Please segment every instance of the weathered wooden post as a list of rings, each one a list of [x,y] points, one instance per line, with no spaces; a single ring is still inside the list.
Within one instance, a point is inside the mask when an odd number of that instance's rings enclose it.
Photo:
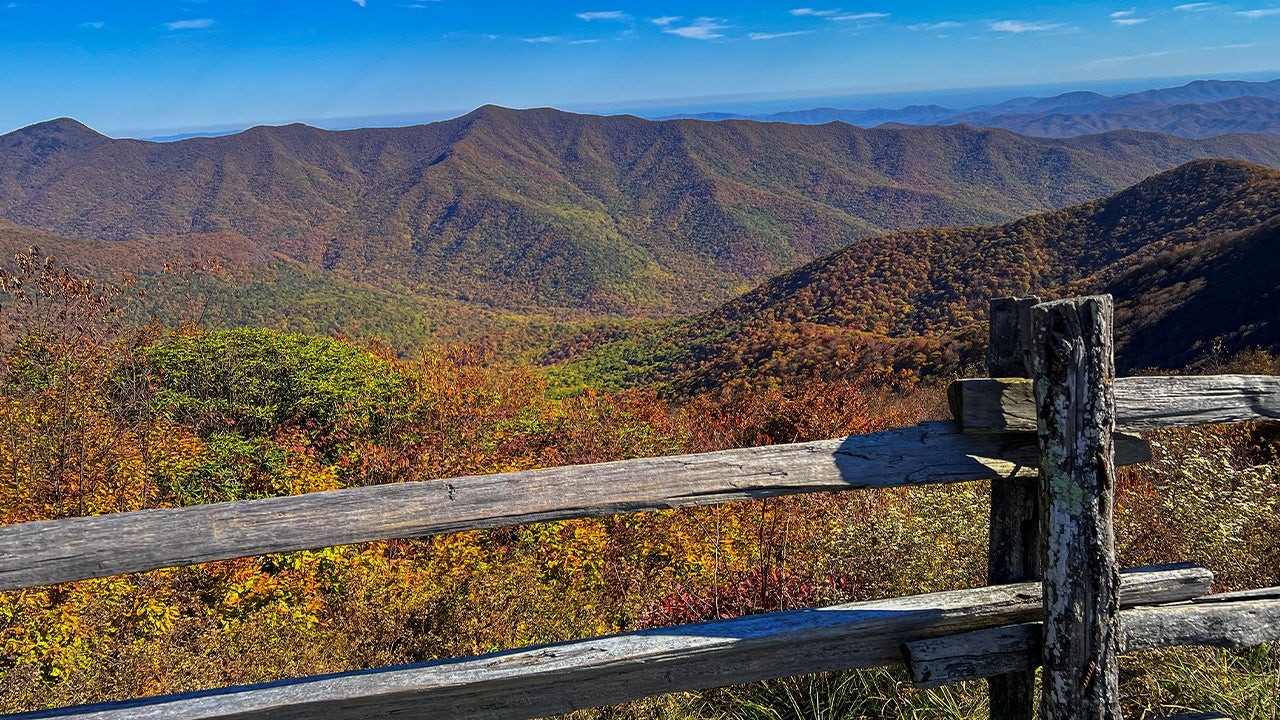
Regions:
[[[1043,695],[1040,714],[1042,720],[1121,719],[1118,683],[1119,630],[1118,573],[1115,556],[1113,516],[1115,474],[1112,435],[1115,424],[1112,297],[1106,295],[1042,303],[1032,308],[1032,370],[1041,456],[1041,491],[1044,591]]]
[[[1040,579],[1039,485],[1036,479],[1012,477],[993,481],[991,489],[988,583],[993,585]],[[1030,377],[1028,365],[1031,339],[1031,308],[1040,301],[1032,296],[1023,298],[1000,298],[991,300],[989,310],[990,329],[987,356],[988,376],[993,378],[1012,377]],[[990,720],[1032,720],[1036,713],[1034,689],[1036,670],[1027,670],[989,678]]]

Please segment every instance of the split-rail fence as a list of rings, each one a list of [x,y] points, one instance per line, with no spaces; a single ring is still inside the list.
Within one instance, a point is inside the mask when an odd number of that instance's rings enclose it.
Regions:
[[[1246,647],[1280,639],[1280,588],[1210,594],[1211,572],[1188,565],[1117,570],[1112,522],[1115,467],[1148,459],[1147,443],[1130,432],[1198,424],[1280,419],[1280,377],[1248,376],[1113,378],[1111,297],[1100,296],[1040,303],[1033,297],[992,301],[989,379],[958,381],[948,390],[955,420],[817,442],[348,489],[296,496],[0,526],[0,591],[211,561],[345,544],[794,494],[987,480],[992,483],[989,585],[985,587],[766,614],[571,641],[473,657],[5,716],[107,720],[266,720],[410,718],[534,718],[657,695],[809,673],[904,664],[922,687],[990,677],[993,719],[1119,718],[1117,655],[1144,648],[1189,644]],[[1034,690],[1036,667],[1043,668],[1039,708]]]

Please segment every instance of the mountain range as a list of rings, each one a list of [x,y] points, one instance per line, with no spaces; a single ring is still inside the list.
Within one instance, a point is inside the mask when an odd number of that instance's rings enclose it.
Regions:
[[[815,376],[828,379],[887,368],[945,375],[980,361],[986,305],[991,297],[1036,294],[1043,298],[1109,292],[1117,301],[1117,368],[1122,372],[1148,367],[1180,368],[1203,358],[1215,343],[1221,352],[1280,348],[1280,321],[1275,314],[1280,289],[1280,172],[1241,162],[1202,159],[1155,176],[1107,198],[997,226],[910,231],[862,241],[776,278],[712,311],[683,320],[589,330],[545,358],[568,385],[585,378],[613,386],[657,384],[688,392],[747,383],[787,382]]]
[[[998,223],[1091,200],[1193,159],[1222,156],[1280,168],[1280,138],[1254,134],[1195,140],[1125,130],[1068,139],[1028,138],[1008,131],[964,126],[866,129],[840,123],[817,126],[751,122],[650,121],[628,116],[599,117],[544,110],[517,111],[487,106],[454,120],[406,128],[325,131],[301,125],[255,128],[235,135],[163,143],[110,139],[70,119],[49,121],[0,136],[0,216],[26,229],[92,245],[80,249],[89,265],[153,271],[165,252],[182,251],[243,266],[264,293],[286,275],[299,292],[335,297],[359,287],[374,305],[389,297],[412,303],[438,328],[453,328],[458,318],[497,314],[559,318],[674,316],[713,307],[788,269],[871,238],[909,229]],[[227,311],[249,323],[263,310],[261,300]]]
[[[1040,137],[1069,137],[1126,129],[1164,133],[1187,138],[1203,138],[1232,133],[1262,133],[1280,136],[1280,80],[1262,82],[1199,80],[1180,87],[1109,96],[1093,92],[1077,91],[1050,97],[1023,97],[992,105],[958,109],[932,105],[917,105],[896,109],[847,110],[827,107],[759,115],[740,115],[729,113],[694,114],[687,116],[705,120],[750,119],[759,121],[811,124],[841,122],[864,127],[888,125],[966,125],[1007,129],[1021,134]]]

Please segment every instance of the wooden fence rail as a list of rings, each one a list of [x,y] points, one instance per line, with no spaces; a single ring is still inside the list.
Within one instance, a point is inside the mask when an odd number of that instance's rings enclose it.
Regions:
[[[1230,423],[1254,420],[1280,420],[1280,376],[1219,375],[1215,376],[1153,376],[1117,378],[1114,382],[1117,429],[1130,432],[1220,423]],[[949,389],[949,399],[953,416],[961,429],[967,432],[1036,431],[1036,411],[1030,379],[988,378],[955,381]]]
[[[985,480],[1014,476],[1035,477],[1039,454],[1034,434],[964,435],[950,422],[931,422],[914,427],[824,441],[526,471],[346,489],[294,496],[26,523],[0,527],[0,591],[256,555],[566,519],[702,505],[791,494]],[[1136,438],[1121,439],[1119,463],[1141,462],[1150,457],[1145,442]]]
[[[921,685],[992,676],[992,720],[1028,720],[1035,715],[1032,668],[1044,666],[1043,718],[1119,718],[1115,655],[1138,648],[1193,643],[1239,646],[1280,639],[1280,589],[1204,598],[1212,578],[1207,570],[1179,566],[1116,574],[1111,518],[1115,466],[1150,459],[1145,440],[1113,431],[1280,418],[1280,378],[1248,376],[1111,378],[1111,299],[1100,297],[1043,303],[1031,298],[993,300],[990,369],[993,379],[955,382],[948,393],[956,420],[835,440],[349,489],[308,495],[0,526],[0,591],[209,561],[361,542],[804,493],[992,480],[990,587],[755,616],[582,640],[477,657],[5,717],[165,720],[274,720],[384,718],[530,718],[665,693],[815,672],[906,663]]]
[[[1200,597],[1184,603],[1129,608],[1120,610],[1120,652],[1125,653],[1148,649],[1192,644],[1241,649],[1280,639],[1280,586],[1242,596],[1230,593]],[[918,687],[927,688],[1032,669],[1040,664],[1043,628],[1041,623],[1025,623],[969,632],[941,638],[913,640],[903,644],[913,681]],[[1122,580],[1121,603],[1125,601],[1125,586]]]
[[[901,664],[904,641],[1025,622],[1042,616],[1039,583],[1025,583],[837,605],[825,608],[774,613],[581,640],[471,658],[175,696],[20,715],[10,719],[74,718],[81,720],[307,720],[450,719],[523,720],[655,695],[814,672]],[[1122,591],[1125,604],[1144,605],[1190,599],[1207,593],[1213,575],[1201,567],[1138,569],[1125,575]]]

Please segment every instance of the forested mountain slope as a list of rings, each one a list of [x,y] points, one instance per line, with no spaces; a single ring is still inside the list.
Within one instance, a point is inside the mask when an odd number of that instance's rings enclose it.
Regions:
[[[780,272],[868,237],[911,228],[992,223],[1090,200],[1192,159],[1207,156],[1232,157],[1280,168],[1280,138],[1244,134],[1199,141],[1127,131],[1064,140],[1032,139],[1004,131],[957,127],[866,130],[842,124],[807,126],[750,122],[648,121],[628,116],[599,117],[544,110],[517,111],[488,106],[454,120],[415,127],[330,132],[299,125],[255,128],[237,135],[162,143],[109,139],[69,119],[51,121],[0,136],[0,215],[20,224],[80,240],[147,241],[189,234],[239,234],[261,249],[315,269],[397,292],[519,311],[584,308],[605,316],[670,315],[713,306]]]
[[[991,297],[1037,293],[1047,298],[1066,293],[1112,292],[1120,306],[1118,365],[1125,369],[1146,366],[1180,367],[1196,359],[1218,337],[1229,353],[1254,346],[1276,347],[1274,320],[1276,225],[1280,210],[1280,173],[1239,161],[1206,160],[1189,163],[1105,199],[999,226],[911,231],[863,241],[783,275],[718,308],[683,322],[621,331],[595,344],[588,336],[550,356],[551,361],[571,360],[567,377],[599,375],[619,383],[660,381],[695,390],[735,382],[775,381],[893,367],[920,372],[945,372],[974,360],[968,340],[985,341],[976,331]]]
[[[193,323],[212,328],[261,327],[326,336],[344,336],[364,342],[375,338],[395,351],[413,355],[420,349],[450,344],[469,344],[486,337],[509,356],[528,346],[540,346],[556,334],[570,331],[572,318],[507,312],[455,299],[399,292],[315,268],[265,248],[236,233],[197,233],[168,238],[112,242],[69,239],[0,220],[0,256],[9,259],[36,246],[42,257],[51,257],[80,276],[117,286],[128,285],[120,302],[126,323],[142,325],[154,319],[168,328]]]

